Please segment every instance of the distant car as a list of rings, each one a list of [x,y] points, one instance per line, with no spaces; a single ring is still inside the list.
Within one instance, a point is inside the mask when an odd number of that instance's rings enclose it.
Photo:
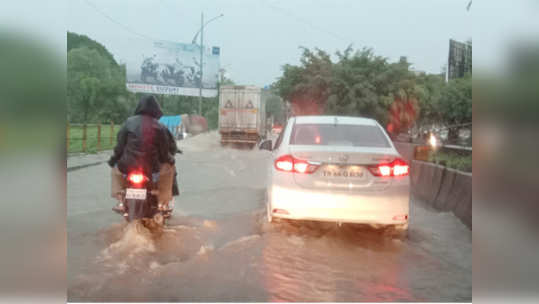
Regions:
[[[408,227],[410,186],[409,173],[409,165],[402,159],[384,129],[374,119],[333,116],[301,116],[290,118],[273,147],[270,140],[261,143],[260,148],[272,151],[272,159],[267,194],[267,217],[270,222],[275,218],[299,220],[327,221],[341,223],[357,223],[378,225],[389,225],[401,232],[406,232]]]

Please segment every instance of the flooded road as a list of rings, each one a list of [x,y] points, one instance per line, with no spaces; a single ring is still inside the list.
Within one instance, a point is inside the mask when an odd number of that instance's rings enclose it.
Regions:
[[[254,150],[248,151],[219,147],[217,133],[208,133],[179,142],[185,154],[176,156],[181,194],[177,197],[175,211],[166,228],[151,231],[137,223],[126,224],[122,218],[111,211],[114,201],[109,198],[110,184],[109,167],[105,164],[85,168],[68,173],[68,301],[121,301],[126,302],[197,301],[358,301],[472,301],[472,233],[450,213],[438,213],[418,201],[412,200],[410,230],[407,238],[395,238],[381,230],[355,225],[325,225],[310,223],[300,225],[289,223],[269,224],[265,218],[265,189],[268,152]]]

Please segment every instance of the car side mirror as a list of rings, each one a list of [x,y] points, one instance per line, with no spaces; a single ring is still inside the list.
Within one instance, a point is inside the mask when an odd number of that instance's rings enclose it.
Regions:
[[[266,140],[262,142],[259,147],[260,150],[265,150],[272,151],[272,140]]]

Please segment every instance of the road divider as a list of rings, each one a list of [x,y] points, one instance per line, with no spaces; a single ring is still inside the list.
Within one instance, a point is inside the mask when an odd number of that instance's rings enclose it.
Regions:
[[[428,162],[413,160],[411,163],[410,174],[412,189],[412,194],[416,197],[424,201],[437,210],[451,212],[461,220],[468,228],[472,229],[472,174],[448,168]]]

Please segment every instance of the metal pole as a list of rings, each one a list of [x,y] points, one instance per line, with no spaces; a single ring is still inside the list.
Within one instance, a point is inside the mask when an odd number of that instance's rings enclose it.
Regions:
[[[97,128],[97,151],[100,151],[101,147],[101,123],[98,123]]]
[[[82,148],[83,152],[86,152],[87,146],[87,125],[85,122],[83,125],[83,131],[82,144]]]
[[[70,127],[69,120],[66,126],[66,151],[69,152],[70,152],[69,145],[70,147]]]
[[[200,54],[200,70],[199,91],[199,96],[198,115],[202,115],[201,111],[202,95],[202,90],[203,82],[202,84],[203,76],[203,47],[204,49],[203,41],[204,21],[203,11],[201,14],[201,25]]]

